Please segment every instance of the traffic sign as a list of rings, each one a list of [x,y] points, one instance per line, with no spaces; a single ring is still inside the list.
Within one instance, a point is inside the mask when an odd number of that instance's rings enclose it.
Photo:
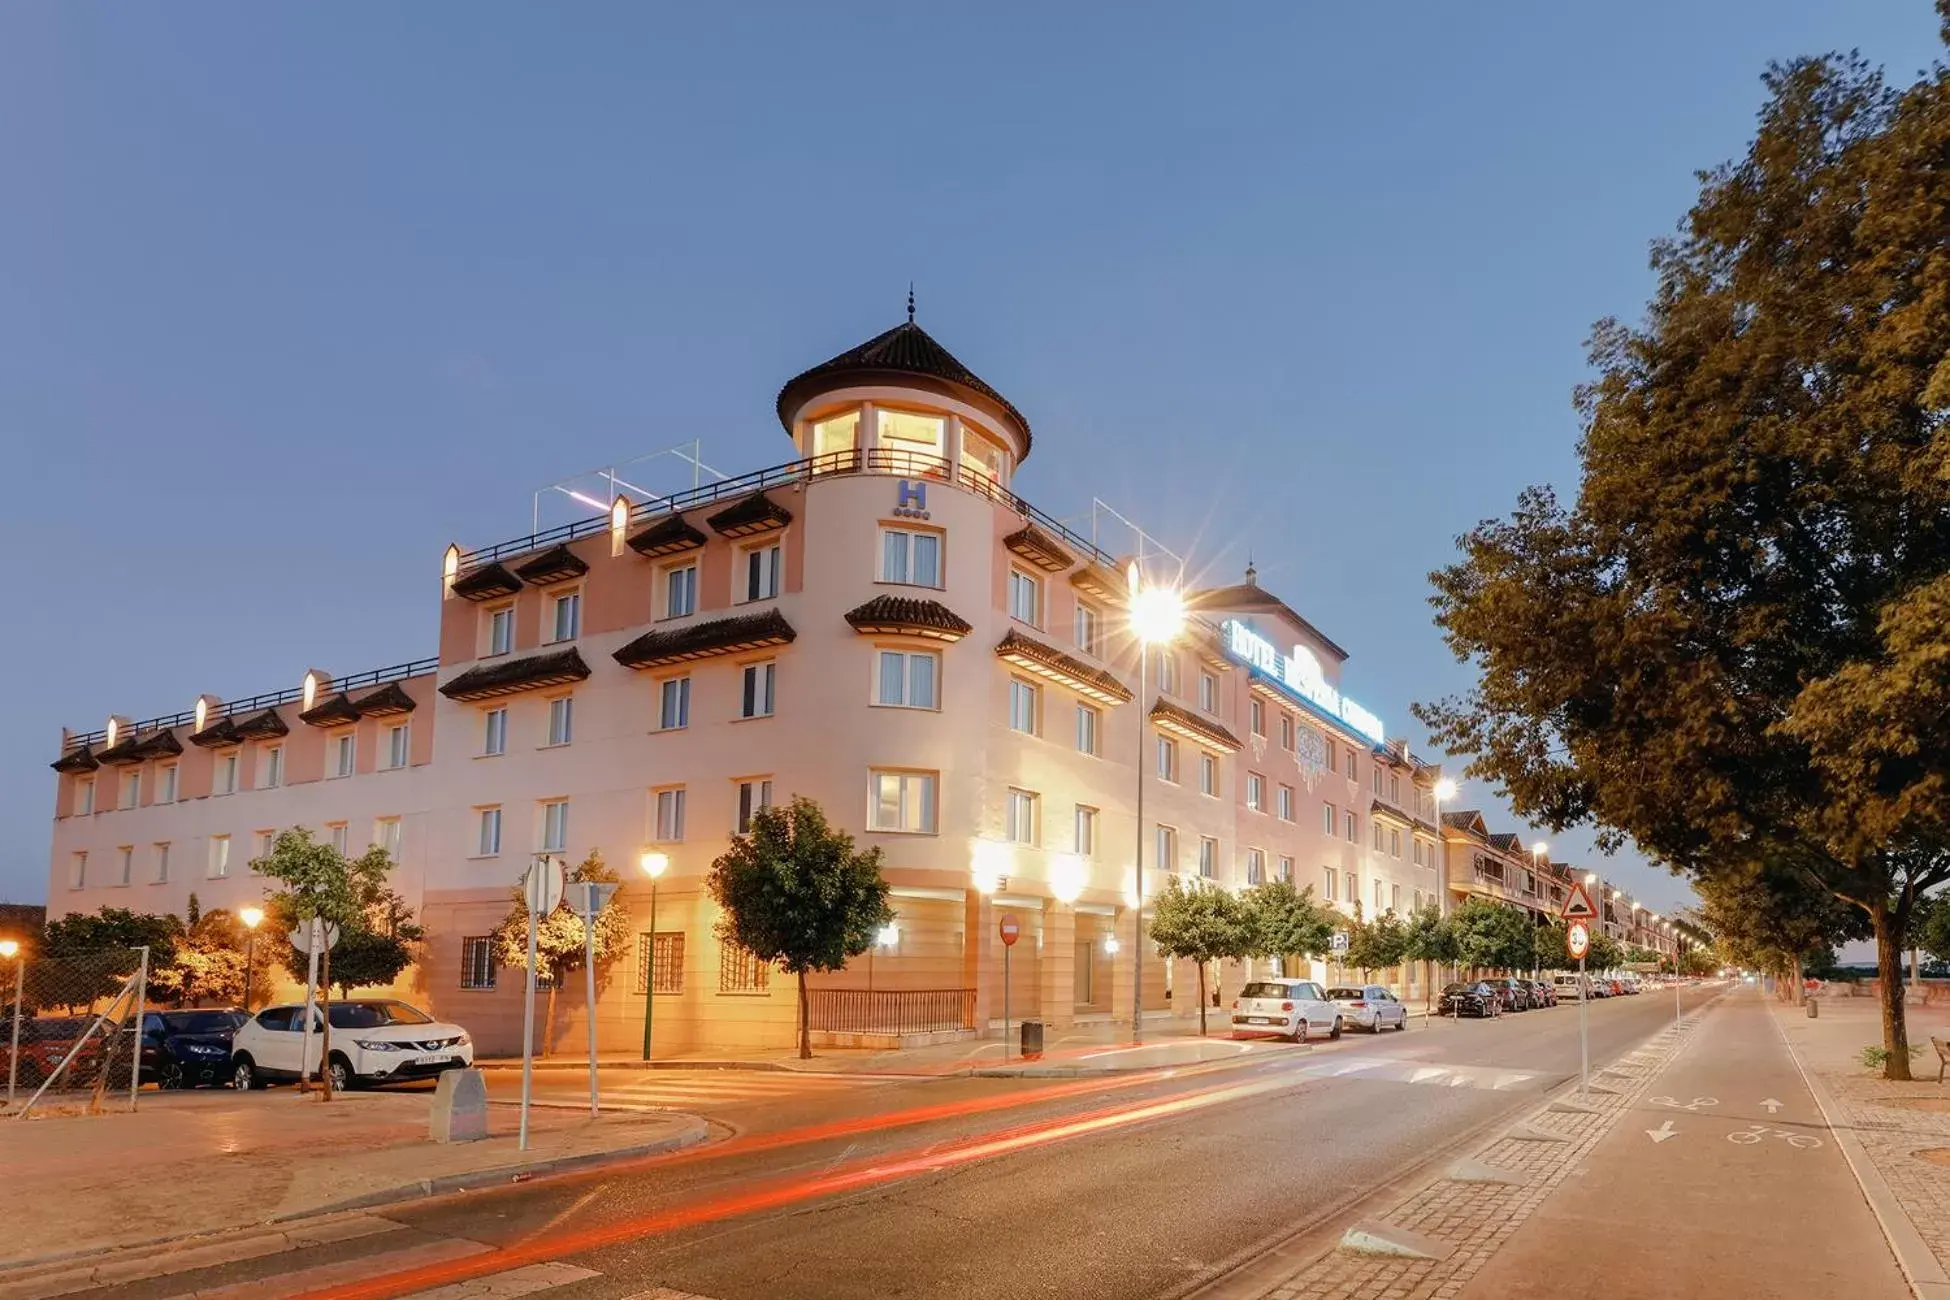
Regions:
[[[564,874],[560,861],[552,857],[545,856],[536,858],[524,875],[524,896],[527,907],[534,916],[544,917],[552,913],[560,903],[564,892]]]
[[[1569,921],[1578,919],[1592,920],[1597,917],[1598,913],[1582,882],[1573,882],[1569,895],[1560,914],[1562,920]]]
[[[1570,957],[1575,960],[1582,960],[1590,949],[1590,935],[1587,923],[1581,919],[1570,921],[1567,930],[1567,949]]]
[[[1018,919],[1013,913],[1005,913],[1000,917],[999,930],[1001,940],[1005,946],[1013,946],[1019,938],[1020,930]]]
[[[578,881],[572,886],[570,893],[575,910],[586,918],[592,918],[601,912],[620,887],[618,882],[588,881]]]
[[[340,938],[340,927],[315,916],[312,918],[306,931],[307,950],[329,950],[335,948]]]
[[[1330,940],[1330,951],[1337,953],[1345,953],[1349,947],[1349,935],[1345,930],[1334,931]]]

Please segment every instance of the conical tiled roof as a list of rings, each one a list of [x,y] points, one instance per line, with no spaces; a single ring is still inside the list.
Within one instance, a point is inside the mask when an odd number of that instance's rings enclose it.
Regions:
[[[778,397],[777,412],[789,434],[795,413],[811,398],[824,391],[866,383],[921,378],[945,386],[958,397],[1014,426],[1010,431],[1020,433],[1026,458],[1030,439],[1029,422],[1011,402],[973,372],[911,319],[798,375],[785,384]]]

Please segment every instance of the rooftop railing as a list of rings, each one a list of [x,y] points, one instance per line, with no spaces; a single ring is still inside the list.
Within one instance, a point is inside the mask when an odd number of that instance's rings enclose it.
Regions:
[[[425,658],[331,680],[327,688],[333,694],[429,674],[438,670],[438,658]],[[221,719],[299,701],[304,697],[301,685],[274,692],[261,693],[244,699],[222,702],[216,711],[205,719],[206,727]],[[197,716],[193,709],[132,723],[131,732],[137,735],[156,730],[194,724]],[[105,742],[108,737],[104,728],[73,737],[73,743],[93,745]]]

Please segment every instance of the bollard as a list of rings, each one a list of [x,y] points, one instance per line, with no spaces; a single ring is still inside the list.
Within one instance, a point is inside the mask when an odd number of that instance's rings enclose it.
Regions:
[[[440,1074],[430,1114],[430,1139],[437,1142],[456,1142],[477,1140],[487,1137],[487,1101],[484,1076],[479,1069],[448,1069]]]
[[[1807,998],[1805,1001],[1806,1013],[1807,1018],[1812,1019],[1819,1018],[1819,1003],[1813,998]]]
[[[1044,1023],[1040,1021],[1026,1020],[1021,1023],[1020,1055],[1025,1059],[1039,1059],[1043,1053],[1044,1039]]]

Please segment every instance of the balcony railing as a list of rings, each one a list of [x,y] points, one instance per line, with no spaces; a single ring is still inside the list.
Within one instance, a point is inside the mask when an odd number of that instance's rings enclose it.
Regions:
[[[852,1033],[913,1034],[974,1028],[976,990],[956,988],[920,990],[807,990],[810,1029],[820,1031]]]
[[[330,680],[325,693],[333,694],[434,673],[440,667],[438,658],[426,658]],[[263,709],[300,701],[304,697],[301,685],[274,692],[263,693],[239,700],[224,701],[206,720],[206,726],[226,717],[235,717]],[[130,729],[131,734],[140,735],[159,729],[194,724],[196,716],[192,709],[135,722]],[[106,728],[75,736],[74,743],[98,744],[106,741]]]

